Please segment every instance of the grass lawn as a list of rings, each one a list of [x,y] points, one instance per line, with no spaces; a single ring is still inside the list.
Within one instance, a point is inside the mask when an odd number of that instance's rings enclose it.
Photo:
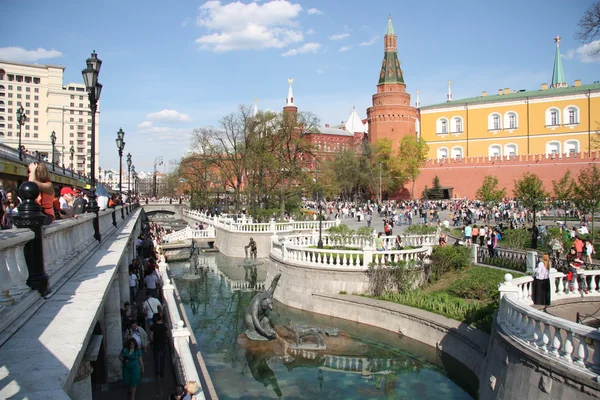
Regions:
[[[497,284],[504,281],[505,271],[478,266],[473,266],[458,270],[453,270],[443,275],[437,282],[421,289],[402,293],[386,293],[376,298],[394,302],[436,313],[472,325],[490,334],[493,320],[493,313],[498,307],[499,296]],[[514,277],[523,276],[518,273],[513,273]]]

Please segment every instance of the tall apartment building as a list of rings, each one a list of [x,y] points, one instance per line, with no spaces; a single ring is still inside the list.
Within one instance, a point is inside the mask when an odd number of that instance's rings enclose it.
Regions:
[[[56,141],[54,159],[57,164],[86,174],[90,173],[91,149],[91,118],[87,93],[83,83],[75,83],[63,84],[63,74],[66,67],[51,65],[27,64],[0,60],[0,142],[18,149],[19,127],[17,120],[17,109],[22,105],[28,120],[22,127],[21,145],[31,154],[37,152],[52,162],[51,132],[55,131]],[[98,144],[99,132],[99,106],[96,118],[96,144]],[[98,146],[96,146],[95,164],[99,166],[98,153]],[[74,155],[71,159],[70,148],[74,148]]]

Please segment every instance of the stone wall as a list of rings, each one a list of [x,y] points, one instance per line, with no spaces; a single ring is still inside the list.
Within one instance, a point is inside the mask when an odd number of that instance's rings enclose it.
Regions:
[[[593,374],[584,379],[579,373],[575,374],[565,365],[542,358],[519,345],[501,332],[494,328],[487,352],[487,356],[479,377],[480,384],[479,399],[510,400],[533,399],[556,400],[566,399],[573,400],[584,400],[600,398],[600,385]]]
[[[229,257],[244,258],[245,256],[244,246],[248,245],[249,239],[251,237],[255,240],[257,247],[257,258],[268,258],[271,248],[271,239],[273,234],[269,232],[248,232],[238,231],[240,232],[226,230],[219,227],[215,226],[216,237],[214,245],[222,254]]]

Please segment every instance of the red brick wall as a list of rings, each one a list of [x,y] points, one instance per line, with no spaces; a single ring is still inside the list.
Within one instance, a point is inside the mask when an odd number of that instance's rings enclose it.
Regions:
[[[429,160],[425,167],[421,169],[421,173],[415,184],[415,197],[420,198],[425,186],[431,188],[434,177],[438,176],[443,187],[453,187],[453,197],[475,198],[475,193],[482,183],[485,176],[490,175],[496,176],[499,180],[499,188],[506,187],[509,198],[513,195],[514,180],[520,179],[525,172],[534,173],[540,177],[544,183],[546,191],[553,193],[552,180],[559,180],[567,170],[571,170],[572,177],[576,178],[580,170],[591,164],[600,162],[600,153],[596,152],[578,154],[574,157],[557,156],[554,158],[541,155],[518,156],[514,159],[506,159],[510,157],[502,157],[496,160],[485,157],[474,157],[466,158],[461,161],[455,160]],[[411,184],[407,183],[406,187],[410,193]]]

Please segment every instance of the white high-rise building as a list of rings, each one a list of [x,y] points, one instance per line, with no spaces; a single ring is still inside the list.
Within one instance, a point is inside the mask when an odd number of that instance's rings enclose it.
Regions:
[[[22,129],[22,146],[31,154],[38,152],[50,162],[52,162],[51,132],[55,131],[56,141],[54,158],[57,165],[69,168],[73,165],[74,170],[86,174],[90,174],[91,148],[91,118],[88,97],[84,83],[75,83],[63,84],[63,75],[65,67],[53,65],[27,64],[0,60],[0,142],[18,149],[19,127],[17,120],[17,109],[22,105],[28,118]],[[99,105],[96,117],[96,144],[98,144],[99,132]],[[95,165],[99,166],[98,153],[98,146],[96,146]],[[74,148],[74,156],[71,160],[70,147]]]

